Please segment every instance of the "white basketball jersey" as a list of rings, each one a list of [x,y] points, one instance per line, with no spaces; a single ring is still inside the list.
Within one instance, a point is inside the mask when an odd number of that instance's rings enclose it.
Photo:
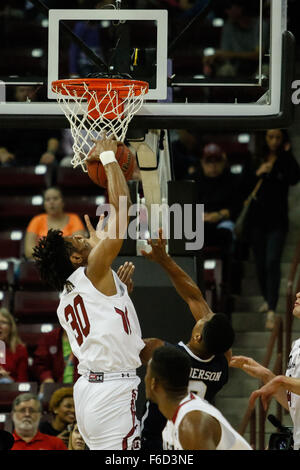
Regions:
[[[289,410],[294,427],[294,436],[293,434],[294,442],[294,449],[296,450],[300,449],[300,396],[295,394],[291,392],[287,392],[287,396],[289,408]],[[292,347],[289,358],[289,361],[286,372],[286,376],[296,378],[300,378],[300,339],[293,342]]]
[[[186,414],[192,411],[199,410],[204,412],[216,418],[220,424],[221,428],[221,438],[216,450],[253,450],[247,442],[241,435],[236,432],[225,418],[220,411],[203,399],[191,393],[190,394],[181,401],[175,414],[172,420],[168,420],[166,426],[163,431],[163,446],[164,450],[184,450],[181,445],[179,438],[179,425]]]
[[[96,289],[86,276],[84,267],[79,267],[68,279],[68,284],[62,293],[57,313],[61,325],[66,331],[70,344],[73,353],[79,361],[78,370],[79,374],[84,375],[88,372],[115,372],[136,369],[141,365],[139,354],[145,345],[141,337],[141,330],[135,309],[127,291],[126,285],[121,282],[116,273],[112,270],[117,291],[117,295],[107,296]]]

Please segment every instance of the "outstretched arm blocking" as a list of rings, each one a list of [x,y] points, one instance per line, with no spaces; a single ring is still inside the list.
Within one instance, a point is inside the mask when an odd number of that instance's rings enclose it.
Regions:
[[[198,286],[192,279],[166,252],[166,241],[163,237],[162,228],[159,231],[159,238],[155,240],[148,239],[148,243],[152,249],[150,253],[142,252],[144,257],[151,261],[157,262],[167,273],[178,293],[189,306],[192,313],[196,321],[208,315],[214,315],[204,298]]]
[[[271,380],[276,376],[271,371],[256,361],[252,358],[244,356],[232,356],[230,363],[230,367],[239,368],[245,372],[252,377],[256,378],[260,380],[265,384]]]

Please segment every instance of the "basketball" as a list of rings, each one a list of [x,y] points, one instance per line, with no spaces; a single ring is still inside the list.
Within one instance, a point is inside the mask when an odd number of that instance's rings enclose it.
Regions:
[[[119,142],[117,149],[116,158],[122,170],[126,180],[130,179],[133,173],[135,161],[135,157],[128,147],[123,143]],[[101,187],[106,188],[107,186],[107,180],[105,171],[103,166],[100,160],[98,161],[94,161],[87,163],[87,168],[89,177],[93,182]],[[95,145],[90,151],[88,156],[91,156],[95,150]]]

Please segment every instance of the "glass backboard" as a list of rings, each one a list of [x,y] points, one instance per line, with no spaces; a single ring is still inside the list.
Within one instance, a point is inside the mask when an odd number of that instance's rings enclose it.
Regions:
[[[37,14],[31,22],[19,22],[20,27],[16,29],[16,18],[4,27],[5,42],[9,50],[4,52],[10,60],[3,60],[0,66],[0,119],[6,126],[27,116],[30,122],[40,126],[45,119],[53,125],[67,126],[66,120],[51,90],[51,82],[56,79],[78,77],[104,69],[130,74],[133,79],[141,79],[149,82],[150,90],[143,106],[133,120],[133,124],[154,128],[178,128],[200,124],[209,127],[226,117],[225,129],[233,126],[268,127],[268,122],[278,119],[282,121],[290,119],[293,48],[292,36],[287,32],[287,0],[253,0],[247,8],[246,17],[236,28],[238,12],[224,2],[196,2],[194,10],[175,15],[169,10],[153,9],[141,0],[135,9],[98,8],[92,9],[56,9]],[[17,97],[20,87],[29,87],[24,91],[25,101]],[[22,43],[22,52],[17,48]]]

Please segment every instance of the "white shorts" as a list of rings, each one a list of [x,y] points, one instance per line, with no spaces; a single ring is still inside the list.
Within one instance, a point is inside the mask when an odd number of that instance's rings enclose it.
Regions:
[[[140,424],[136,416],[136,402],[140,380],[138,376],[130,378],[123,378],[111,380],[106,380],[100,383],[91,383],[82,375],[74,385],[74,396],[75,410],[77,422],[80,433],[90,450],[134,450],[140,448]]]

